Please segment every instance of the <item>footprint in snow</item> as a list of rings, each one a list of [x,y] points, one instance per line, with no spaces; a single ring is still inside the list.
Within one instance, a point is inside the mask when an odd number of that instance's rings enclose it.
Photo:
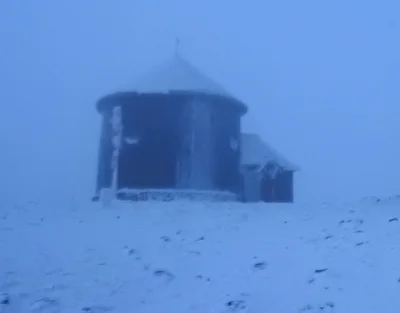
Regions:
[[[325,268],[320,268],[322,269],[316,269],[314,272],[317,274],[319,274],[327,271],[329,269]]]
[[[316,305],[314,306],[309,304],[305,306],[298,311],[300,313],[333,313],[335,308],[335,304],[332,302],[325,302],[327,303]]]
[[[243,300],[231,300],[226,303],[226,307],[229,313],[230,312],[239,312],[245,310],[247,307],[246,302]]]
[[[268,264],[265,262],[258,262],[254,264],[253,267],[258,270],[264,270],[266,269]]]
[[[163,236],[162,235],[161,240],[167,243],[171,242],[171,238],[167,236]]]
[[[100,313],[111,312],[113,309],[109,307],[101,306],[89,306],[91,307],[86,307],[82,308],[81,312],[94,313]]]
[[[58,313],[60,310],[60,304],[58,300],[51,298],[43,298],[33,303],[31,307],[30,313]]]
[[[157,277],[163,278],[165,279],[169,282],[173,280],[174,280],[175,276],[170,272],[166,270],[165,270],[160,269],[156,270],[152,273]]]

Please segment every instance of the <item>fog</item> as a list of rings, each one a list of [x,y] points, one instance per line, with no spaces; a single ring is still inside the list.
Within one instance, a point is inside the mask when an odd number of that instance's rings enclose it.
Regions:
[[[140,75],[171,57],[175,48],[175,38],[180,37],[180,54],[249,105],[249,111],[244,120],[244,130],[258,132],[273,146],[302,169],[296,176],[295,195],[299,201],[348,200],[372,195],[383,196],[400,192],[400,152],[398,135],[400,131],[400,61],[400,2],[393,0],[344,0],[222,1],[146,0],[89,1],[75,0],[62,1],[46,0],[27,1],[1,0],[0,5],[0,158],[1,188],[3,195],[25,198],[54,194],[90,198],[94,190],[100,120],[95,108],[95,101],[106,93],[129,87]]]

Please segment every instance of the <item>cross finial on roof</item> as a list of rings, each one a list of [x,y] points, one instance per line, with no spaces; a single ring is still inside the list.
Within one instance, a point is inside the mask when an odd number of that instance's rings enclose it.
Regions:
[[[178,55],[179,55],[180,38],[178,37],[176,38],[175,47],[175,54]]]

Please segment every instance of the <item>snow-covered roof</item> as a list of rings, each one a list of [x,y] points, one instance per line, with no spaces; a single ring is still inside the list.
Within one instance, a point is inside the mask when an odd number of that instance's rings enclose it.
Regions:
[[[255,134],[241,134],[241,164],[247,166],[259,166],[260,171],[268,162],[274,163],[283,168],[290,171],[295,171],[300,170],[298,166],[289,161],[269,145],[261,139],[259,135]]]
[[[173,58],[162,64],[138,80],[134,86],[134,90],[141,93],[164,93],[176,91],[190,91],[225,96],[231,98],[235,98],[221,86],[203,73],[197,68],[186,60],[179,54],[175,54]]]

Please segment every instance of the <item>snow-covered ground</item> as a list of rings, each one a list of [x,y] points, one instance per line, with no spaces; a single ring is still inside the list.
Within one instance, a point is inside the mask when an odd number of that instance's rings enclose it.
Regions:
[[[400,220],[400,205],[394,201],[383,205],[374,201],[343,205],[269,205],[170,203],[120,203],[108,208],[92,203],[79,204],[71,201],[62,205],[39,203],[4,205],[0,206],[0,312],[33,313],[119,312],[124,313],[216,313],[234,312],[271,313],[321,312],[352,313],[400,313]]]

